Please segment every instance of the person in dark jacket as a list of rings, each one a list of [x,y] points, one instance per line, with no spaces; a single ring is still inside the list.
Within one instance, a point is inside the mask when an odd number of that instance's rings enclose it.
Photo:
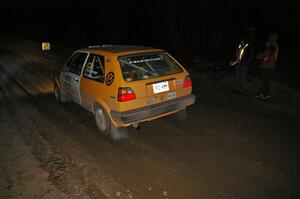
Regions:
[[[276,33],[272,33],[270,34],[269,34],[267,42],[265,43],[266,47],[263,53],[259,54],[256,58],[261,61],[259,65],[260,69],[260,79],[261,83],[260,84],[260,88],[258,92],[255,96],[255,97],[259,97],[263,99],[266,99],[271,97],[270,92],[270,79],[273,72],[274,71],[276,62],[278,58],[278,54],[279,48],[277,42],[278,37]]]
[[[234,90],[235,92],[240,93],[244,92],[247,88],[246,81],[247,83],[247,73],[249,65],[251,53],[249,43],[244,39],[242,39],[239,44],[236,50],[236,61],[230,65],[235,65],[236,69],[235,71],[236,73],[235,87]]]

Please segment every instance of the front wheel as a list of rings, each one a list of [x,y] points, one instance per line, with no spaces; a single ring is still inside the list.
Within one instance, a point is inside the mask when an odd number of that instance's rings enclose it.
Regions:
[[[95,119],[97,126],[99,130],[103,135],[108,136],[113,140],[116,141],[122,139],[124,139],[128,137],[128,132],[127,128],[119,127],[115,127],[112,123],[108,115],[102,106],[99,105],[95,112]]]
[[[60,103],[69,101],[69,100],[66,96],[62,94],[59,88],[56,84],[55,82],[54,85],[54,93],[56,101]]]

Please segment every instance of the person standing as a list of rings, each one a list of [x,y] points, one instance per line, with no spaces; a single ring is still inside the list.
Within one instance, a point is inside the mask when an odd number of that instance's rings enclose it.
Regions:
[[[244,39],[242,39],[239,44],[236,50],[236,61],[231,65],[235,65],[236,69],[235,71],[236,73],[235,86],[234,91],[238,93],[240,93],[244,92],[247,88],[246,81],[247,83],[247,73],[251,56],[249,43]]]
[[[276,33],[272,33],[270,34],[269,34],[267,42],[265,44],[266,47],[263,53],[259,54],[256,58],[261,61],[259,65],[260,69],[260,87],[258,93],[254,96],[264,99],[270,98],[271,97],[270,92],[270,79],[273,72],[275,68],[275,65],[278,59],[278,56],[279,48],[277,43],[278,37]]]

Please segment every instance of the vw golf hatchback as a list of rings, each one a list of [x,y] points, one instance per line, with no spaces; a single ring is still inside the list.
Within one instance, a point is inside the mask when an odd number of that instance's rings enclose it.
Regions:
[[[95,46],[82,49],[75,51],[66,63],[54,77],[54,93],[58,102],[65,102],[71,100],[77,103],[94,114],[96,123],[100,131],[105,135],[110,136],[114,141],[128,136],[126,127],[131,126],[137,127],[142,122],[149,121],[172,114],[184,116],[186,107],[195,103],[195,96],[191,94],[192,90],[192,81],[187,71],[168,53],[162,50],[147,47],[135,46],[118,46],[108,45],[106,46]]]

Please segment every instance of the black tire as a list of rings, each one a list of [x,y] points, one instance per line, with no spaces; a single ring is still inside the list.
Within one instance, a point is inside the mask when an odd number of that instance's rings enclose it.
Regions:
[[[61,97],[60,90],[56,84],[54,84],[54,92],[55,98],[57,102],[61,103]]]
[[[125,128],[115,127],[112,123],[107,113],[104,108],[100,105],[99,105],[96,110],[95,113],[95,121],[100,132],[105,136],[109,136],[113,141],[117,141],[121,139],[124,139],[128,137],[128,133],[127,128]]]

